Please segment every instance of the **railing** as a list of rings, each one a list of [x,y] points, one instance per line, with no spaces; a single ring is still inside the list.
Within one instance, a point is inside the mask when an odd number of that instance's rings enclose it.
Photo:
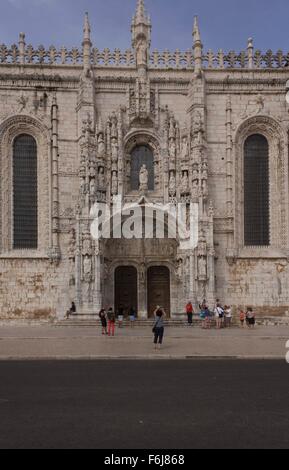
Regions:
[[[258,50],[254,51],[251,49],[238,53],[231,51],[227,53],[220,50],[215,54],[211,49],[202,56],[203,69],[244,69],[248,68],[252,69],[281,69],[289,67],[289,53],[284,53],[281,49],[275,53],[271,50],[264,53]],[[20,47],[15,44],[9,47],[3,44],[0,47],[0,64],[56,65],[82,65],[83,61],[83,55],[82,50],[75,48],[69,50],[64,47],[57,49],[53,46],[46,50],[44,46],[40,46],[36,49],[31,45]],[[181,69],[193,70],[194,66],[194,58],[193,49],[182,52],[178,50],[172,52],[166,50],[162,52],[155,50],[150,53],[149,64],[150,69],[172,69],[183,70]],[[103,68],[116,67],[134,68],[136,65],[135,54],[133,50],[129,49],[123,52],[119,49],[112,50],[108,49],[101,51],[97,48],[93,48],[91,54],[91,62],[93,66]]]

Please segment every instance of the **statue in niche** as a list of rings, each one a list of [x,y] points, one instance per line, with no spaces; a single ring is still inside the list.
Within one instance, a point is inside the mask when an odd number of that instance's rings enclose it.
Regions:
[[[176,144],[174,139],[171,139],[169,145],[169,155],[171,160],[174,160],[176,156]]]
[[[198,199],[199,193],[199,187],[198,180],[194,180],[193,182],[192,189],[192,197],[196,199],[197,197]]]
[[[100,158],[103,158],[105,154],[105,146],[103,134],[101,132],[98,137],[98,154]]]
[[[183,137],[182,142],[181,156],[182,160],[186,160],[188,156],[188,144],[187,137]]]
[[[101,189],[105,188],[106,183],[105,179],[104,168],[102,167],[100,167],[98,176],[98,180],[99,186]]]
[[[112,183],[111,190],[113,196],[114,194],[114,196],[118,194],[118,179],[117,172],[114,171],[112,175]]]
[[[206,278],[207,276],[207,262],[205,257],[200,257],[198,261],[198,267],[199,277],[202,278]]]
[[[193,175],[192,173],[193,180],[198,180],[199,178],[199,173],[198,169],[196,165],[194,165],[193,170]]]
[[[90,194],[91,196],[95,196],[96,190],[95,180],[93,177],[90,182]]]
[[[87,255],[85,255],[83,259],[83,267],[84,281],[87,282],[91,282],[92,276],[92,261],[91,256]]]
[[[189,191],[189,181],[188,174],[189,173],[185,172],[183,174],[181,186],[182,193],[188,193]]]
[[[170,196],[174,196],[176,192],[176,178],[174,172],[171,172],[170,176],[169,185],[169,192]]]
[[[147,65],[147,55],[148,57],[147,50],[147,45],[145,41],[144,40],[140,40],[137,45],[136,51],[136,55],[137,65]]]
[[[181,258],[179,258],[177,262],[177,268],[176,272],[178,281],[182,281],[183,277],[183,259]]]
[[[116,163],[118,160],[118,145],[116,137],[113,137],[111,142],[112,156],[112,162]]]
[[[149,174],[147,168],[145,164],[143,165],[142,165],[139,176],[139,181],[140,185],[139,190],[142,191],[147,191],[148,189]]]

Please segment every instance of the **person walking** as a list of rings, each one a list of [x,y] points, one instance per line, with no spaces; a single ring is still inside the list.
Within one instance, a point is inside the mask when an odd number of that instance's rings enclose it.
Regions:
[[[191,300],[186,306],[186,312],[188,320],[188,325],[191,326],[193,325],[193,317],[194,311],[193,306]]]
[[[160,350],[161,348],[163,343],[164,331],[164,326],[165,314],[164,309],[160,308],[162,307],[157,307],[157,308],[154,313],[155,315],[155,324],[153,328],[155,349],[159,348]]]
[[[108,322],[108,336],[110,336],[114,337],[115,335],[115,330],[116,316],[112,308],[110,308],[107,314]]]
[[[105,309],[102,309],[99,313],[99,317],[101,322],[102,328],[102,335],[107,335],[107,318]]]

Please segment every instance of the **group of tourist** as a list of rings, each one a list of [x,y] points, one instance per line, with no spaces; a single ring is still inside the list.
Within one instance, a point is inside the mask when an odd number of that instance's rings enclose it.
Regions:
[[[217,299],[215,304],[213,310],[210,310],[208,304],[205,299],[199,305],[200,313],[199,315],[202,321],[202,325],[203,329],[210,329],[212,325],[212,321],[214,320],[217,329],[230,328],[232,324],[233,315],[232,312],[232,307],[228,305],[222,305],[219,299]],[[245,313],[244,309],[239,309],[239,318],[241,327],[244,328],[246,324],[250,328],[255,328],[256,319],[255,314],[252,308],[248,307]],[[186,312],[188,320],[188,325],[191,326],[193,325],[193,321],[194,309],[191,301],[186,306]]]
[[[104,308],[99,312],[99,316],[101,323],[102,331],[102,335],[105,335],[113,337],[115,336],[115,326],[118,321],[118,327],[122,329],[124,318],[124,310],[121,306],[116,314],[111,307],[107,312]],[[160,349],[163,342],[164,332],[164,322],[166,315],[164,309],[159,306],[157,306],[154,312],[155,323],[152,331],[154,335],[154,341],[155,349],[159,348]],[[133,327],[137,316],[137,314],[134,308],[131,308],[129,312],[130,325]]]
[[[125,315],[125,311],[123,307],[120,307],[117,313],[114,312],[113,308],[111,308],[107,311],[103,308],[99,313],[99,317],[101,322],[102,328],[102,335],[115,336],[115,326],[118,322],[118,327],[122,329]],[[137,317],[137,312],[132,306],[129,311],[129,317],[131,328],[133,328],[135,321]]]
[[[199,315],[202,321],[202,325],[203,329],[210,329],[212,325],[212,321],[215,320],[216,329],[226,328],[230,328],[232,324],[232,307],[227,305],[222,305],[218,298],[215,304],[213,310],[210,310],[207,301],[203,300],[199,305]],[[127,312],[121,305],[116,314],[113,308],[103,309],[99,312],[99,317],[101,324],[102,334],[111,337],[115,337],[115,329],[117,322],[119,329],[123,327],[124,318],[128,315],[130,323],[132,329],[138,316],[136,311],[132,306]],[[160,349],[163,343],[165,322],[166,316],[165,310],[161,307],[157,306],[154,312],[154,325],[152,330],[154,337],[154,343],[155,349]],[[250,328],[254,328],[256,323],[255,314],[252,308],[248,307],[246,311],[239,309],[239,316],[240,324],[243,329],[246,325]],[[193,325],[193,317],[195,313],[192,302],[188,302],[186,309],[187,318],[189,327]],[[75,303],[72,303],[71,309],[67,312],[66,317],[67,318],[76,312]]]

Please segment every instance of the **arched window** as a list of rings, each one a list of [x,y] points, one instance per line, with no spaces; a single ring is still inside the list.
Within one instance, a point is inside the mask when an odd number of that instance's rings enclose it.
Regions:
[[[269,147],[267,139],[264,136],[256,134],[251,136],[246,140],[244,148],[244,220],[245,242],[245,246],[268,246],[270,243],[270,225],[269,202]]]
[[[149,177],[148,184],[148,189],[153,192],[154,188],[154,157],[152,152],[150,148],[144,145],[140,145],[135,147],[131,154],[131,190],[138,190],[140,186],[139,177],[142,166],[146,165]]]
[[[35,139],[29,135],[20,135],[14,140],[13,151],[13,249],[37,249],[38,245],[38,225],[37,196],[37,145]]]

